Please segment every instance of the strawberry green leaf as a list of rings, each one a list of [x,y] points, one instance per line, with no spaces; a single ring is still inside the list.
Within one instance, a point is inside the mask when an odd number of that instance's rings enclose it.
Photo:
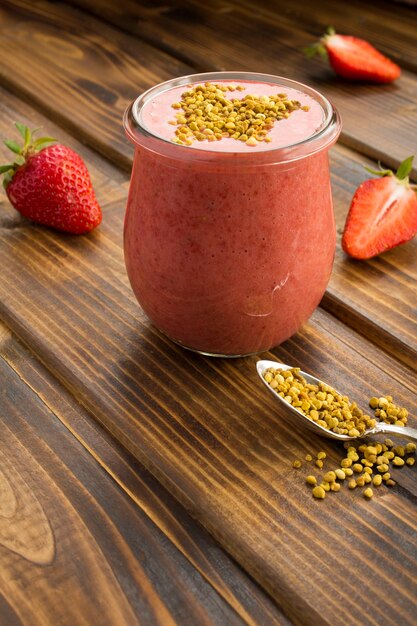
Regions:
[[[407,178],[411,172],[413,163],[414,155],[412,155],[404,160],[400,165],[396,173],[396,177],[400,180],[403,180]]]
[[[32,135],[32,133],[30,129],[25,125],[18,122],[15,122],[15,126],[23,138],[24,140],[24,146],[23,150],[25,150],[29,145],[31,141]],[[35,131],[33,132],[36,132],[36,128]]]
[[[0,166],[0,174],[3,174],[8,171],[12,169],[13,169],[13,164],[8,164]]]
[[[10,183],[12,179],[14,174],[14,169],[13,171],[12,169],[5,173],[3,180],[3,185],[4,189],[7,189],[8,184]]]
[[[58,140],[52,137],[41,137],[32,143],[31,147],[32,151],[37,152],[47,147]]]
[[[307,58],[312,58],[318,55],[322,57],[327,57],[327,53],[325,48],[321,43],[317,43],[312,45],[305,48],[304,47],[304,52]]]
[[[19,154],[21,153],[21,148],[15,141],[11,140],[5,140],[4,143],[8,148],[14,152],[14,153]]]
[[[322,36],[318,42],[305,48],[303,50],[307,58],[312,58],[317,55],[327,59],[328,56],[326,47],[327,41],[331,36],[335,34],[334,28],[328,27],[325,34]]]
[[[15,126],[21,135],[24,140],[26,141],[27,132],[29,131],[28,127],[18,122],[15,122]]]
[[[52,138],[41,138],[32,144],[32,146],[35,152],[38,152],[52,144],[56,142],[56,140]]]
[[[303,48],[303,51],[305,55],[307,58],[311,58],[315,57],[318,52],[317,48],[317,44],[316,44]]]
[[[25,140],[24,149],[25,149],[30,145],[32,138],[32,133],[28,127],[27,126],[25,136]]]
[[[33,147],[35,147],[41,143],[49,142],[53,142],[57,141],[55,138],[51,137],[42,137],[33,142]]]

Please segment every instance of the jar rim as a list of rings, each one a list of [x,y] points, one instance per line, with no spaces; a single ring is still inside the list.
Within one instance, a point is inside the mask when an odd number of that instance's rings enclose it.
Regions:
[[[338,112],[329,100],[314,88],[297,81],[280,76],[254,72],[234,71],[222,71],[187,75],[165,81],[154,86],[138,96],[128,107],[124,116],[124,126],[127,135],[133,143],[145,146],[156,152],[168,152],[170,157],[181,158],[195,158],[207,161],[232,158],[244,160],[248,157],[258,159],[263,162],[272,160],[282,162],[302,158],[329,147],[336,141],[341,129],[341,121]],[[295,89],[311,97],[321,106],[324,118],[320,127],[307,137],[288,145],[277,147],[272,147],[255,153],[243,151],[204,150],[204,148],[177,144],[170,139],[159,135],[148,129],[141,121],[141,112],[146,104],[157,95],[174,87],[185,86],[195,83],[213,81],[218,80],[262,82]]]

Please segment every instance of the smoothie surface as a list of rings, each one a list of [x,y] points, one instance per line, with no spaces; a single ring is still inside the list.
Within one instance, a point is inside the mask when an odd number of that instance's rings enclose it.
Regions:
[[[210,82],[226,85],[245,87],[240,91],[227,91],[224,96],[229,99],[242,99],[249,94],[270,96],[285,93],[289,99],[299,101],[301,105],[309,107],[308,111],[300,110],[293,111],[288,118],[275,121],[272,128],[268,133],[271,139],[270,143],[260,142],[255,146],[249,146],[244,142],[228,137],[224,137],[218,141],[194,141],[189,148],[216,152],[241,152],[262,151],[287,147],[305,140],[315,134],[324,123],[324,112],[322,106],[311,96],[295,89],[266,82],[218,80]],[[144,105],[140,117],[141,124],[147,131],[165,140],[173,140],[175,136],[175,126],[169,123],[179,111],[172,108],[173,104],[181,101],[181,95],[188,90],[202,81],[170,88],[158,94]]]

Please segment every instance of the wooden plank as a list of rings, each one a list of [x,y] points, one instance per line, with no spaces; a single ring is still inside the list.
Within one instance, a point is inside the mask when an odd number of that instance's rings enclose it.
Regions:
[[[129,102],[139,93],[159,82],[188,72],[190,68],[174,58],[133,37],[129,37],[80,13],[57,5],[40,2],[33,3],[29,0],[19,5],[14,3],[2,4],[0,8],[0,22],[2,30],[0,41],[0,51],[7,56],[9,71],[0,71],[1,82],[42,108],[50,119],[79,134],[97,149],[129,170],[132,149],[124,134],[121,122],[123,113]]]
[[[107,18],[112,23],[179,57],[200,71],[229,69],[254,71],[287,76],[309,84],[321,91],[338,107],[344,123],[340,142],[376,160],[381,160],[391,167],[397,167],[402,160],[415,152],[415,137],[417,133],[417,110],[415,104],[417,78],[414,73],[406,71],[395,85],[380,85],[352,84],[335,77],[331,69],[320,59],[307,61],[302,51],[320,34],[307,29],[297,19],[289,20],[282,17],[283,12],[279,6],[271,2],[272,10],[264,12],[262,4],[242,3],[238,0],[217,0],[211,3],[201,0],[175,1],[168,6],[161,0],[150,7],[144,3],[129,2],[115,3],[110,0],[75,0],[78,5]],[[410,9],[410,28],[414,13]],[[417,163],[412,175],[417,178]],[[414,58],[417,50],[414,36]],[[361,9],[357,8],[356,15],[361,16]]]
[[[417,258],[417,239],[367,263],[349,261],[340,249],[340,235],[333,274],[322,306],[339,317],[346,323],[367,336],[413,368],[417,370],[417,264],[412,261]],[[45,118],[6,92],[0,90],[0,136],[9,136],[13,120],[17,118],[33,127],[42,126],[55,136],[59,137],[80,152],[89,166],[100,202],[104,205],[110,202],[117,204],[121,213],[126,203],[128,184],[128,177],[97,157],[93,152],[76,142]],[[371,163],[345,148],[331,151],[331,164],[336,222],[338,231],[341,235],[348,206],[355,189],[367,175],[361,165]],[[23,223],[3,195],[3,203],[0,196],[1,207],[0,226],[9,227]],[[123,261],[116,256],[111,256],[112,271],[126,281]]]
[[[312,35],[312,41],[322,35],[329,26],[333,26],[338,33],[357,36],[369,41],[382,52],[391,58],[401,66],[415,72],[417,68],[417,51],[415,34],[417,23],[415,8],[399,3],[393,5],[391,1],[372,0],[365,4],[359,0],[351,0],[349,4],[325,0],[313,4],[307,0],[301,0],[296,3],[278,3],[274,0],[264,0],[256,5],[257,12],[288,26],[301,28]],[[254,9],[253,0],[231,0],[231,4],[246,8],[250,11]],[[86,0],[76,0],[77,5]],[[219,7],[220,12],[222,7],[222,0],[220,0]]]
[[[38,392],[51,409],[93,455],[96,459],[134,500],[202,575],[247,623],[287,623],[280,613],[209,536],[191,522],[179,505],[147,474],[145,470],[100,430],[95,429],[79,406],[74,410],[70,397],[62,388],[57,391],[52,377],[40,368],[13,343],[3,355],[26,381]],[[4,135],[16,116],[20,121],[33,127],[43,126],[48,132],[79,152],[88,164],[97,194],[104,208],[104,220],[112,209],[105,204],[112,198],[121,215],[126,202],[128,177],[76,141],[27,105],[0,89],[0,133]],[[26,223],[2,197],[0,204],[0,232],[22,227]],[[107,270],[115,277],[127,285],[123,261],[120,254],[115,258],[110,243],[110,250],[105,251]],[[50,258],[47,264],[50,272],[58,276],[62,270],[60,263],[56,263]],[[94,244],[91,252],[94,256]]]
[[[122,447],[89,415],[81,405],[75,402],[73,398],[21,343],[0,322],[0,357],[16,372],[23,384],[28,386],[78,441],[146,516],[186,558],[206,581],[241,618],[243,623],[253,626],[266,623],[286,626],[290,623],[268,597],[226,554],[202,527],[194,522],[176,500]]]
[[[8,268],[2,256],[8,293],[1,291],[2,313],[29,345],[92,413],[164,483],[201,523],[205,525],[256,579],[282,604],[290,618],[299,623],[339,625],[351,619],[358,623],[369,605],[375,608],[374,622],[413,624],[415,612],[415,485],[413,468],[405,468],[397,478],[402,489],[381,492],[371,506],[358,496],[346,492],[323,505],[312,500],[300,475],[290,468],[292,458],[324,447],[332,463],[343,454],[338,447],[294,432],[254,379],[254,358],[231,362],[211,360],[185,353],[157,335],[153,329],[136,318],[137,309],[128,290],[112,277],[111,264],[98,251],[94,261],[103,266],[103,277],[87,275],[81,263],[91,252],[91,241],[78,239],[76,246],[64,239],[52,256],[69,264],[57,279],[45,270],[45,254],[51,255],[50,233],[26,234],[13,230],[9,243],[20,272]],[[298,336],[273,352],[276,357],[296,363],[326,378],[364,404],[370,394],[392,392],[399,402],[416,411],[414,376],[368,343],[356,339],[333,320],[319,312]],[[362,577],[360,599],[353,593],[352,570]],[[361,355],[347,343],[360,344]],[[332,538],[332,543],[323,545],[323,536]],[[335,617],[334,600],[340,606]],[[29,253],[30,265],[23,260]]]
[[[406,244],[366,262],[355,261],[343,253],[340,243],[347,211],[354,192],[358,185],[369,176],[362,165],[373,166],[370,162],[344,148],[331,151],[331,165],[334,205],[338,238],[334,267],[329,286],[322,301],[321,306],[405,363],[417,371],[417,238]]]
[[[190,509],[217,535],[266,587],[288,607],[295,621],[312,624],[364,619],[363,597],[377,608],[373,623],[400,619],[410,624],[415,608],[411,597],[415,547],[410,538],[414,530],[413,476],[411,468],[400,473],[401,490],[385,494],[367,508],[362,500],[348,500],[349,512],[346,516],[346,501],[332,500],[329,508],[318,509],[295,479],[286,459],[313,444],[289,431],[286,424],[262,395],[251,376],[254,359],[232,363],[215,362],[185,354],[153,333],[150,328],[137,319],[137,308],[127,288],[121,260],[120,241],[122,210],[119,206],[110,211],[102,229],[90,237],[74,240],[21,224],[4,232],[2,261],[9,293],[2,292],[2,311],[27,342],[96,415],[158,475]],[[406,369],[320,312],[298,337],[275,352],[283,358],[291,358],[336,383],[362,400],[376,389],[386,393],[395,387],[399,400],[415,408],[409,396],[415,391],[415,380]],[[350,584],[352,569],[364,572],[364,595],[357,603]],[[347,562],[342,564],[329,545],[323,545],[321,533],[333,536],[338,546],[347,544]],[[343,585],[345,597],[334,621],[333,590]],[[400,587],[396,593],[384,573],[390,571]],[[334,530],[330,519],[343,519],[344,527]],[[108,360],[103,362],[102,343],[110,350]],[[248,383],[242,398],[238,395],[242,380]],[[162,357],[162,368],[155,366],[154,358]],[[336,451],[330,444],[327,448],[335,459]],[[381,543],[381,534],[387,532],[387,543]],[[368,367],[368,359],[380,365]],[[160,383],[169,379],[169,387]]]
[[[7,607],[0,619],[3,624],[36,626],[63,625],[74,626],[97,623],[104,626],[129,626],[144,624],[164,626],[189,623],[205,625],[245,624],[233,610],[197,572],[165,536],[99,466],[41,400],[10,366],[0,357],[0,365],[2,418],[0,424],[0,485],[2,497],[0,503],[0,565],[2,588],[1,605]]]
[[[300,474],[291,468],[292,458],[323,447],[332,463],[343,454],[339,447],[294,431],[257,381],[254,371],[255,357],[233,361],[214,360],[187,353],[160,336],[140,315],[123,275],[115,276],[111,259],[121,259],[121,212],[114,206],[99,235],[74,239],[27,227],[8,229],[0,253],[4,282],[0,288],[1,314],[18,334],[97,419],[155,475],[283,607],[294,623],[313,625],[359,623],[370,605],[374,609],[369,623],[414,623],[417,549],[414,540],[416,517],[414,469],[408,467],[398,473],[399,489],[380,491],[372,504],[347,490],[322,504],[312,499]],[[417,410],[415,374],[319,310],[298,335],[273,352],[274,356],[299,365],[333,383],[364,405],[369,395],[390,393],[413,413]],[[356,594],[357,578],[352,579],[352,571],[360,578],[361,595]],[[61,271],[50,273],[51,263]],[[342,545],[344,560],[339,559]]]

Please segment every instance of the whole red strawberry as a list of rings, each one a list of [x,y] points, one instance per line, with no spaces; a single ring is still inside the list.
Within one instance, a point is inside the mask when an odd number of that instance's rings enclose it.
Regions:
[[[381,83],[388,83],[397,79],[401,73],[400,67],[382,54],[367,41],[353,36],[339,35],[330,27],[318,43],[306,49],[307,56],[312,57],[318,54],[328,58],[331,65],[336,73],[340,76],[351,80]]]
[[[356,259],[368,259],[409,240],[417,233],[417,195],[414,189],[410,186],[408,177],[412,167],[413,157],[411,156],[404,161],[398,169],[396,175],[390,170],[382,170],[376,171],[365,168],[372,173],[383,178],[367,180],[361,184],[354,194],[346,221],[342,242],[342,246],[345,252]]]
[[[33,133],[24,125],[15,123],[24,140],[24,144],[21,148],[16,142],[7,140],[5,144],[16,154],[14,162],[0,167],[0,174],[4,174],[3,184],[11,204],[24,216],[37,223],[73,234],[82,234],[90,231],[100,224],[102,217],[101,209],[95,195],[87,168],[79,155],[68,147],[55,142],[54,138],[44,137],[33,140]]]

